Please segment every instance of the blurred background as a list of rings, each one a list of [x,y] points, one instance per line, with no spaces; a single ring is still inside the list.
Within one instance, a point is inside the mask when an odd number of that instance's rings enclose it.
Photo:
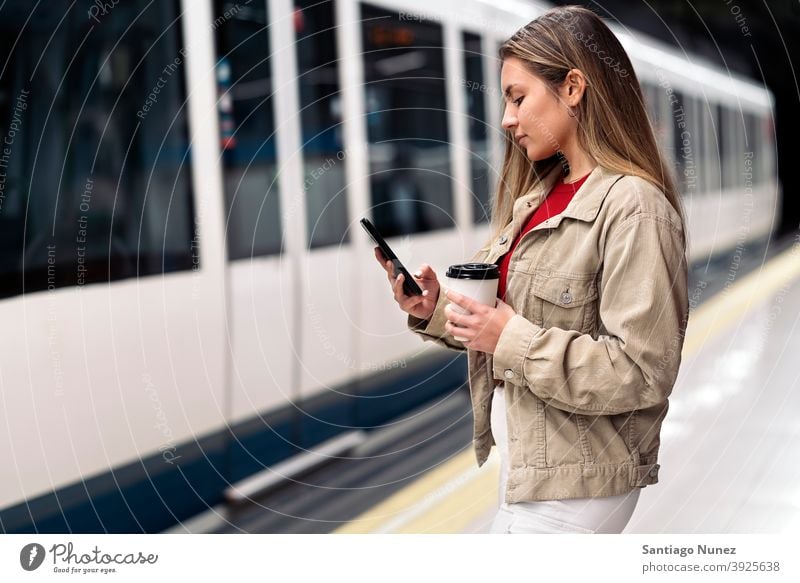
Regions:
[[[370,216],[409,269],[428,262],[439,272],[471,256],[488,236],[489,211],[505,147],[497,49],[511,34],[554,4],[516,0],[372,0],[75,0],[0,2],[0,411],[0,532],[485,532],[499,503],[496,460],[476,468],[465,354],[443,350],[410,334],[357,220]],[[800,527],[798,472],[797,376],[790,361],[799,344],[800,211],[795,172],[798,82],[791,58],[799,54],[800,3],[725,0],[584,2],[611,25],[631,58],[659,144],[672,164],[688,214],[691,318],[682,370],[662,436],[662,483],[644,490],[630,532],[783,532]],[[683,123],[690,134],[690,154],[681,151]]]
[[[792,130],[800,126],[797,104],[799,88],[793,62],[800,53],[800,2],[793,0],[781,0],[774,2],[736,2],[732,0],[700,0],[693,2],[662,1],[634,2],[611,0],[598,3],[594,2],[576,3],[557,1],[555,5],[579,4],[591,8],[602,17],[615,20],[627,29],[650,36],[674,47],[690,59],[701,59],[733,74],[743,75],[769,89],[774,97],[775,130],[778,170],[785,192],[795,192],[799,186],[792,172],[784,173],[781,169],[791,167],[794,149]],[[800,202],[797,197],[789,196],[782,199],[783,212],[778,227],[779,233],[785,234],[796,229],[800,215]]]

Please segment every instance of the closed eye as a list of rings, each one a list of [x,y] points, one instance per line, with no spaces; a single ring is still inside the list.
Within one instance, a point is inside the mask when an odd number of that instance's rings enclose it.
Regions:
[[[520,97],[512,102],[518,107],[520,106],[521,102],[523,99],[523,97]]]

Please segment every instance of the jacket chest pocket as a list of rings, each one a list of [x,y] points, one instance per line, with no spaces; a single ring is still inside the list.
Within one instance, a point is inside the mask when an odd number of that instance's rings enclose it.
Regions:
[[[524,315],[534,323],[545,328],[555,327],[567,330],[575,330],[584,333],[593,333],[596,326],[598,292],[594,275],[583,276],[536,270],[531,276],[529,288],[526,293]]]

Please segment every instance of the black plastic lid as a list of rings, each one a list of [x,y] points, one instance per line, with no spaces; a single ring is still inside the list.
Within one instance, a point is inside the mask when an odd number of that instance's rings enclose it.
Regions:
[[[475,279],[482,280],[499,279],[500,275],[498,265],[494,264],[478,263],[467,263],[465,264],[453,265],[449,267],[446,273],[446,277],[456,279]]]

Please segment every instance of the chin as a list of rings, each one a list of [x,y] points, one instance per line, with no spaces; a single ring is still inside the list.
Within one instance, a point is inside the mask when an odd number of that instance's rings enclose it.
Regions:
[[[541,162],[550,159],[553,155],[544,154],[537,152],[533,153],[528,153],[528,157],[531,161],[536,162]]]
[[[528,158],[532,161],[536,162],[540,162],[548,160],[552,158],[556,155],[555,150],[551,152],[544,152],[546,153],[536,152],[532,153],[528,152]]]

